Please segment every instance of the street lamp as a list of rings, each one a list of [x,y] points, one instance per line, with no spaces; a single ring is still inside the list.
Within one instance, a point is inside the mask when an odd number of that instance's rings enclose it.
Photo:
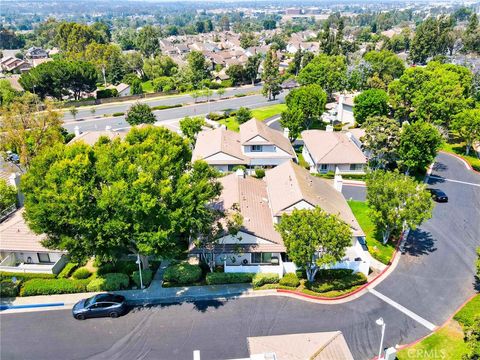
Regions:
[[[382,317],[378,319],[377,318],[376,323],[377,325],[382,327],[381,334],[381,338],[379,351],[378,360],[383,359],[382,353],[385,330],[386,325]]]
[[[143,283],[142,272],[141,267],[141,263],[140,256],[141,255],[137,254],[137,258],[136,263],[138,264],[139,270],[140,284],[142,290],[144,288]]]

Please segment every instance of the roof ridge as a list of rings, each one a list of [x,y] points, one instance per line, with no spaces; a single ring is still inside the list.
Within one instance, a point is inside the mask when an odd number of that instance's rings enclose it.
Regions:
[[[326,347],[330,345],[333,341],[339,337],[343,333],[340,331],[335,331],[335,334],[324,344],[308,359],[310,360],[314,360],[322,351],[326,349]]]

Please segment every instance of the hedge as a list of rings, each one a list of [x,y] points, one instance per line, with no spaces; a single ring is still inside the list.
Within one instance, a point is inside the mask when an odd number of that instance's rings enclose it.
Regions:
[[[18,279],[26,280],[39,278],[42,279],[54,279],[56,275],[52,274],[40,273],[33,273],[13,272],[0,272],[0,280],[5,279],[10,279],[14,277]]]
[[[121,273],[110,273],[98,278],[93,280],[88,284],[86,288],[88,292],[105,291],[113,291],[125,289],[129,286],[129,279],[128,275]]]
[[[118,90],[116,89],[104,89],[102,90],[97,90],[97,99],[106,98],[118,97]]]
[[[63,269],[57,276],[57,278],[66,278],[70,277],[73,271],[77,268],[79,264],[78,263],[68,262]]]
[[[114,117],[116,117],[125,115],[125,113],[123,112],[116,112],[111,115]]]
[[[16,297],[18,294],[19,286],[22,282],[18,281],[14,283],[11,281],[1,281],[0,284],[0,297]]]
[[[72,276],[73,278],[78,280],[82,279],[86,279],[90,277],[91,275],[91,273],[87,268],[83,267],[81,268],[79,268],[73,272]]]
[[[310,290],[316,292],[322,293],[332,291],[341,291],[350,289],[350,288],[365,284],[367,281],[367,277],[362,273],[355,273],[354,274],[352,270],[343,269],[339,270],[322,270],[325,272],[331,271],[335,272],[339,272],[335,278],[331,273],[312,283],[306,283],[306,287]]]
[[[110,273],[122,273],[127,275],[131,275],[134,271],[138,270],[138,265],[133,261],[127,261],[122,260],[110,263],[105,263],[97,265],[98,267],[97,274],[102,275]]]
[[[54,279],[30,279],[23,284],[20,291],[20,296],[48,295],[57,294],[77,293],[81,292],[85,292],[87,287],[88,281],[84,280],[55,279]]]
[[[197,265],[192,265],[186,262],[181,263],[169,266],[165,271],[164,276],[164,281],[183,285],[190,284],[197,282],[201,279],[202,275],[202,269]]]
[[[258,287],[262,286],[266,284],[274,284],[279,282],[279,275],[275,273],[259,273],[255,274],[252,280],[252,284],[254,287]]]
[[[283,286],[294,287],[296,288],[297,287],[300,285],[300,281],[295,273],[287,273],[280,279],[279,284]]]
[[[145,269],[147,270],[142,270],[142,278],[143,284],[146,288],[149,286],[152,280],[153,276],[153,272],[151,270]],[[132,280],[136,285],[139,289],[140,287],[140,280],[139,271],[134,271],[131,276]]]
[[[184,106],[181,104],[175,104],[173,105],[160,105],[151,107],[152,112],[153,111],[158,110],[162,110],[174,108],[178,108]]]
[[[236,283],[248,283],[252,281],[254,274],[250,273],[232,273],[215,272],[206,274],[206,283],[209,285],[227,284]]]

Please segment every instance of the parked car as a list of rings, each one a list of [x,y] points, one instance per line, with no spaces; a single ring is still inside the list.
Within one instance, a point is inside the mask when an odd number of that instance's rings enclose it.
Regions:
[[[87,318],[98,317],[107,317],[116,318],[126,312],[127,307],[125,297],[120,295],[106,293],[104,294],[99,294],[89,298],[82,300],[75,304],[72,310],[73,317],[78,320],[83,320]]]
[[[442,191],[438,189],[428,188],[430,189],[426,189],[431,193],[433,200],[434,200],[438,202],[448,202],[448,196]]]

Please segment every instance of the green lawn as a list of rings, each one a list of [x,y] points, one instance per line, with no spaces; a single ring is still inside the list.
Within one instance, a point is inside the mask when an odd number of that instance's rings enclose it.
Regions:
[[[143,82],[142,83],[142,89],[144,93],[153,93],[154,91],[153,84],[151,80]]]
[[[480,314],[480,295],[476,295],[473,299],[466,304],[454,317],[448,324],[420,342],[413,346],[402,350],[397,353],[398,360],[425,359],[462,359],[462,355],[466,353],[467,347],[463,340],[464,336],[462,327],[470,325],[475,315]]]
[[[308,163],[304,158],[302,152],[303,147],[298,147],[300,148],[295,149],[297,157],[298,157],[299,165],[305,168],[306,169],[310,169],[310,165]]]
[[[480,159],[476,156],[475,155],[475,150],[471,149],[470,150],[470,154],[469,156],[465,155],[465,144],[463,143],[457,143],[453,144],[449,143],[444,143],[442,146],[441,150],[443,150],[447,152],[453,153],[460,156],[472,166],[475,170],[480,171]]]
[[[366,239],[369,251],[374,258],[385,264],[388,264],[392,257],[395,250],[395,244],[389,242],[385,245],[382,243],[380,234],[376,233],[375,225],[371,222],[368,205],[364,202],[352,200],[347,202],[348,203],[353,213],[366,235]]]
[[[268,118],[281,113],[282,112],[286,110],[286,104],[275,104],[277,105],[273,105],[259,108],[255,109],[252,110],[252,116],[258,120],[262,121]]]
[[[239,124],[235,116],[220,120],[217,122],[224,125],[226,125],[227,129],[231,130],[232,131],[239,132]]]

